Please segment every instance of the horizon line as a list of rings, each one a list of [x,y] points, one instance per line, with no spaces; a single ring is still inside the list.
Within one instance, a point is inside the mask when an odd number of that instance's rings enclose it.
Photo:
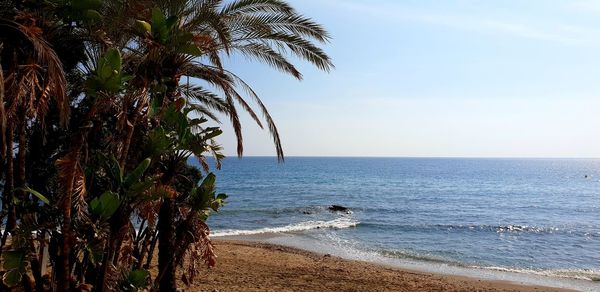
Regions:
[[[528,156],[381,156],[367,155],[363,156],[357,155],[285,155],[284,158],[354,158],[406,158],[411,159],[418,158],[441,159],[600,159],[600,156],[594,157],[576,157],[558,156],[554,157]],[[241,158],[236,155],[226,155],[225,159],[226,158],[235,158],[242,159],[247,157],[250,158],[278,158],[274,155],[243,155]]]

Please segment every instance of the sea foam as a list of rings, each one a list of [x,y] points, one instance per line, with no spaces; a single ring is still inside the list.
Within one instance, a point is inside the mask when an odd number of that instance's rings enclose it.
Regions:
[[[251,230],[239,230],[233,229],[217,231],[211,234],[211,237],[233,236],[240,235],[248,235],[263,234],[274,233],[297,232],[325,228],[340,229],[354,227],[361,223],[350,217],[341,217],[327,221],[305,221],[284,226],[278,227],[270,227]]]

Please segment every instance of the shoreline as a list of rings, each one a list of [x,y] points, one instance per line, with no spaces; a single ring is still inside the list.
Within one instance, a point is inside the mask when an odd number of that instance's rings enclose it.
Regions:
[[[572,290],[536,285],[527,285],[505,281],[486,280],[463,276],[424,272],[341,258],[335,255],[321,254],[291,247],[263,242],[219,238],[213,241],[218,256],[216,268],[203,269],[199,276],[199,280],[187,291],[574,291]]]
[[[546,287],[576,291],[600,291],[600,282],[557,276],[535,274],[523,272],[477,267],[470,267],[458,266],[442,262],[432,262],[409,259],[391,258],[354,249],[336,247],[310,238],[302,234],[286,233],[280,234],[261,234],[217,237],[214,241],[244,244],[260,244],[286,247],[321,256],[326,255],[334,256],[348,261],[366,263],[381,267],[417,273],[423,273],[440,276],[459,277],[478,281],[510,283],[521,286]]]

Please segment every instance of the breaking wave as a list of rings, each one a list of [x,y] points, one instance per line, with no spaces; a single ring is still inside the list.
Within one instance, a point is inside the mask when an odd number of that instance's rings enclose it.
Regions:
[[[217,231],[211,234],[211,237],[233,236],[240,235],[250,235],[261,234],[278,233],[295,232],[326,228],[337,229],[349,228],[357,226],[360,222],[348,217],[342,217],[328,221],[307,221],[301,222],[279,227],[272,227],[249,230],[237,230],[233,229]]]

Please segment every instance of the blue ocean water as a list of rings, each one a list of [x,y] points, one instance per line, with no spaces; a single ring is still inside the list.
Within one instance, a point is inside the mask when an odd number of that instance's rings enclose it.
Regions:
[[[273,157],[226,158],[222,170],[217,172],[219,191],[231,195],[222,211],[208,219],[214,236],[272,233],[292,233],[337,245],[394,258],[403,258],[446,263],[460,266],[537,272],[593,280],[600,279],[600,160],[588,159],[456,159],[434,158],[328,158],[290,157],[281,165]],[[351,212],[330,212],[327,207],[333,204],[349,207]]]

